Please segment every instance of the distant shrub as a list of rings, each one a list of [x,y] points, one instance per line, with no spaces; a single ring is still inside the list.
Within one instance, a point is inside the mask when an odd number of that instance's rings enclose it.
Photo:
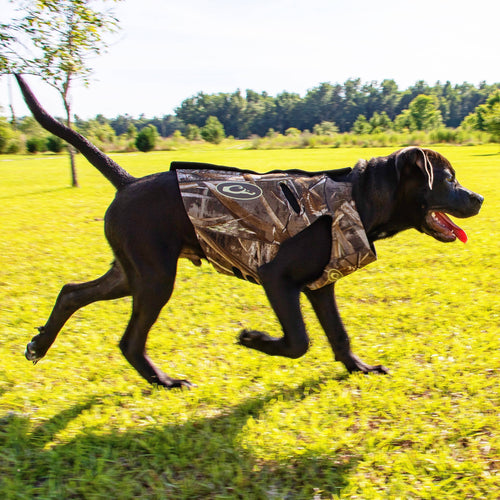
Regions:
[[[34,154],[39,152],[43,152],[47,150],[46,145],[46,140],[45,138],[37,137],[32,137],[27,139],[26,144],[26,148],[28,152]]]
[[[221,122],[214,116],[211,116],[207,118],[205,125],[201,130],[201,134],[202,138],[206,141],[215,144],[220,144],[225,137],[225,133],[224,128]]]
[[[302,134],[301,133],[299,147],[302,148],[314,148],[316,147],[318,143],[317,136],[314,135],[309,132],[306,132]]]
[[[191,124],[188,124],[185,129],[184,136],[190,141],[200,140],[201,138],[201,131],[199,127],[195,125]]]
[[[294,127],[290,127],[285,131],[285,135],[287,136],[296,137],[300,136],[301,132],[300,130]]]
[[[7,145],[7,148],[5,152],[9,154],[16,154],[20,152],[23,148],[23,142],[19,134],[16,134],[9,142]]]
[[[335,123],[330,121],[323,121],[319,124],[314,125],[313,129],[313,133],[316,135],[321,136],[332,136],[336,134],[339,130]]]
[[[47,138],[46,143],[47,150],[48,150],[52,152],[57,153],[61,152],[64,146],[64,142],[61,138],[51,135]]]
[[[139,151],[146,152],[151,151],[155,147],[158,136],[158,131],[154,125],[149,125],[140,130],[140,131],[137,135],[135,142],[135,145]]]

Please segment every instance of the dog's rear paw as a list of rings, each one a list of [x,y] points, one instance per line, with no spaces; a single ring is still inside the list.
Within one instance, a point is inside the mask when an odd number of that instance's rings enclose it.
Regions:
[[[33,342],[28,343],[26,348],[25,351],[25,356],[28,361],[32,361],[34,365],[35,364],[44,356],[39,356],[36,351],[36,346],[35,342],[31,341]]]
[[[248,330],[246,329],[241,331],[238,340],[238,344],[243,346],[253,348],[257,348],[256,346],[263,342],[271,340],[271,338],[266,333],[254,330]]]
[[[27,360],[31,361],[35,364],[44,357],[50,345],[44,348],[39,345],[41,344],[46,344],[43,341],[45,333],[45,326],[35,328],[41,333],[32,338],[31,343],[28,343],[24,353]]]

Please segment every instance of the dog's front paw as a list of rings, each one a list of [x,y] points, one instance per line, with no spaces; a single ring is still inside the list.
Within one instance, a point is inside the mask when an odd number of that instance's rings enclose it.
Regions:
[[[164,387],[168,389],[181,389],[181,390],[185,389],[189,390],[198,386],[192,383],[188,380],[182,379],[170,379],[168,385],[167,383]]]
[[[196,385],[185,379],[175,379],[170,377],[162,372],[158,371],[156,375],[148,380],[152,385],[156,387],[162,387],[166,389],[187,389],[189,390],[196,387]]]
[[[370,365],[364,362],[358,357],[351,353],[350,353],[347,359],[342,359],[342,361],[350,373],[357,372],[361,372],[366,374],[370,373],[389,374],[389,370],[385,367],[381,365]]]
[[[238,340],[238,344],[249,348],[258,349],[264,342],[268,342],[272,339],[266,333],[258,331],[244,329],[240,334]]]

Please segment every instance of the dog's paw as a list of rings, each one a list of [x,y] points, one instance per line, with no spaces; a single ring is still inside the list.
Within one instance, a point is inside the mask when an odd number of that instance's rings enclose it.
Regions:
[[[357,358],[354,366],[351,366],[348,368],[349,372],[361,372],[365,374],[373,373],[384,374],[389,374],[389,370],[382,365],[375,365],[373,366],[365,363],[358,358]]]
[[[361,360],[358,356],[354,355],[352,352],[348,352],[348,353],[341,356],[336,355],[336,360],[342,362],[350,373],[357,372],[361,372],[366,374],[371,373],[389,374],[389,370],[385,367],[381,365],[370,365]]]
[[[27,346],[24,353],[27,360],[31,361],[35,364],[45,356],[46,350],[42,352],[40,346],[37,347],[37,340],[40,336],[44,334],[45,330],[43,326],[35,328],[41,333],[35,336]]]
[[[249,347],[255,348],[255,346],[263,341],[269,340],[270,338],[268,335],[262,332],[254,330],[249,330],[245,329],[240,333],[237,344]]]
[[[189,390],[198,386],[192,383],[188,380],[176,379],[171,379],[169,382],[165,387],[169,389],[181,389],[181,390],[185,389]]]
[[[28,343],[26,348],[25,351],[25,356],[28,361],[32,361],[35,365],[42,357],[43,356],[39,356],[36,351],[36,346],[35,342],[31,341],[33,342]]]
[[[172,389],[191,389],[197,386],[186,379],[175,379],[170,377],[162,372],[158,372],[154,378],[148,380],[153,386],[157,388]]]
[[[256,339],[261,338],[262,334],[262,332],[252,330],[248,330],[246,329],[241,331],[237,342],[244,345],[251,342]]]
[[[364,366],[359,370],[357,371],[361,371],[366,374],[372,373],[383,374],[388,374],[390,373],[388,369],[382,365],[375,365],[375,366],[364,364]]]

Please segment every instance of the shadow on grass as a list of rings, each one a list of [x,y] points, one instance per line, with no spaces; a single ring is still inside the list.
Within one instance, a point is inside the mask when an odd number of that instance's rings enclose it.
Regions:
[[[341,491],[346,485],[346,475],[356,462],[355,456],[327,456],[310,452],[273,462],[255,458],[241,443],[242,430],[250,417],[265,411],[268,404],[277,398],[294,401],[308,396],[311,389],[319,389],[322,380],[312,379],[297,387],[280,389],[248,400],[218,416],[187,421],[177,425],[158,426],[153,424],[130,431],[118,433],[89,429],[63,445],[52,444],[57,433],[67,428],[69,424],[83,412],[98,408],[106,398],[92,398],[61,413],[31,431],[28,416],[12,413],[0,421],[0,493],[3,498],[146,498],[150,499],[237,498],[265,499],[272,498],[311,499],[318,490],[330,496]],[[266,435],[263,428],[262,440]]]

